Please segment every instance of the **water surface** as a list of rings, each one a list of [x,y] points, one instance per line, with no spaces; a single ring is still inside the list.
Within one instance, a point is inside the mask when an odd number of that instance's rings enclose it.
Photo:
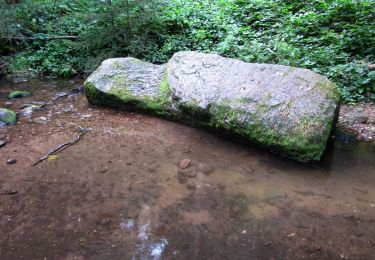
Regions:
[[[332,141],[321,163],[302,164],[190,127],[148,116],[98,107],[90,106],[83,95],[71,95],[32,113],[20,115],[18,125],[0,129],[0,137],[9,142],[0,149],[0,251],[1,259],[372,259],[375,253],[375,144],[356,142],[347,135],[338,133],[336,139]],[[35,95],[6,104],[17,112],[26,104],[47,101],[82,84],[81,80],[32,81],[18,83],[0,82],[0,106],[4,106],[7,94],[12,90],[31,90]],[[92,129],[78,143],[67,148],[45,162],[32,166],[40,157],[56,146],[76,138],[79,126]],[[192,162],[187,169],[179,169],[178,162],[187,158]],[[17,164],[9,165],[5,161],[15,158]]]

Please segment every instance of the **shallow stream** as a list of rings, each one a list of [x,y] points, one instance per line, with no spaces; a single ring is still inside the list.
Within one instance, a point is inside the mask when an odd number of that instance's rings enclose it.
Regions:
[[[38,110],[23,109],[16,126],[0,128],[0,139],[7,141],[0,149],[0,259],[375,259],[375,143],[356,142],[349,134],[337,133],[321,163],[303,164],[187,126],[144,115],[91,106],[82,94],[75,94],[60,99]],[[50,81],[31,80],[26,82],[0,82],[0,107],[7,107],[19,113],[26,103],[37,105],[52,99],[82,85],[82,80]],[[58,145],[76,138],[79,127],[90,128],[89,132],[77,143],[50,157],[45,161],[33,166],[39,158]],[[13,90],[33,91],[33,96],[10,101],[5,98]],[[182,170],[179,164],[183,159],[188,167]],[[16,164],[6,164],[9,159],[17,160]]]

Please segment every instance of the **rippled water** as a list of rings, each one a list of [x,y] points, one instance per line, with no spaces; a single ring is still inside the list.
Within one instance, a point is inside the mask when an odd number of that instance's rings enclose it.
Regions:
[[[94,259],[372,259],[375,253],[375,145],[371,143],[355,142],[350,135],[338,132],[321,163],[302,164],[190,127],[143,115],[90,106],[83,95],[71,95],[28,115],[21,115],[17,126],[0,128],[0,137],[9,142],[0,149],[0,189],[4,194],[0,196],[0,259]],[[60,81],[32,81],[17,83],[0,82],[0,106],[7,102],[6,97],[11,90],[32,90],[34,96],[10,102],[9,107],[19,112],[24,104],[47,101],[82,84],[80,80]],[[34,166],[36,160],[54,147],[77,137],[78,126],[92,129],[78,143],[58,153],[56,157]],[[192,161],[187,169],[180,169],[178,164],[183,158]],[[15,165],[6,165],[6,159],[18,159]]]

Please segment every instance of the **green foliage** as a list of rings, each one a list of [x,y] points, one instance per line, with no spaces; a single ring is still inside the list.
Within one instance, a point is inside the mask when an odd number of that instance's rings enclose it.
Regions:
[[[207,52],[215,52],[228,57],[240,58],[245,61],[263,63],[274,63],[311,69],[328,77],[338,84],[342,92],[344,100],[348,102],[367,100],[375,101],[374,73],[367,69],[368,65],[374,62],[375,40],[375,2],[371,1],[345,0],[322,0],[304,1],[287,0],[249,1],[245,0],[213,1],[206,0],[192,1],[173,0],[165,12],[168,21],[175,28],[180,28],[179,33],[168,38],[166,43],[161,51],[166,52],[168,56],[179,50],[192,49]]]
[[[5,8],[1,8],[0,17],[0,21],[6,21],[8,28],[0,31],[1,40],[0,45],[7,46],[10,53],[14,49],[18,49],[18,53],[10,58],[11,64],[10,68],[12,71],[19,70],[33,70],[43,75],[51,75],[56,76],[69,77],[75,74],[78,67],[79,55],[79,45],[72,40],[56,39],[52,37],[64,35],[77,36],[84,31],[85,26],[79,16],[79,11],[87,9],[87,1],[23,1],[21,4],[13,5],[2,3]]]
[[[6,54],[18,53],[10,57],[13,70],[32,69],[46,75],[69,76],[91,72],[104,59],[117,56],[131,56],[156,63],[164,63],[178,50],[196,50],[204,52],[212,52],[250,62],[283,64],[311,69],[328,77],[338,84],[346,102],[369,100],[375,101],[374,72],[368,71],[368,65],[374,63],[375,41],[375,2],[370,0],[225,0],[127,0],[78,0],[74,1],[24,0],[18,5],[10,5],[1,0],[0,19],[0,50]],[[48,37],[64,35],[78,36],[79,40],[52,40]],[[35,37],[36,41],[13,41],[14,37]]]
[[[82,39],[79,48],[82,55],[84,67],[82,69],[86,72],[90,72],[97,67],[100,62],[107,58],[118,56],[132,56],[138,58],[144,58],[150,53],[156,53],[163,42],[163,38],[167,33],[161,21],[161,5],[156,1],[145,0],[127,1],[122,0],[118,1],[109,1],[109,3],[98,1],[89,9],[90,15],[85,18],[88,22],[86,29],[81,35]],[[93,12],[95,15],[95,19],[90,19]],[[152,59],[150,61],[156,62],[158,60]]]

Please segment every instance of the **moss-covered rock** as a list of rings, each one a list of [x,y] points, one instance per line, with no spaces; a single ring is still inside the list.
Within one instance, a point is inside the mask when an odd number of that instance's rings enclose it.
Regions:
[[[32,93],[28,91],[15,91],[11,92],[8,96],[9,99],[15,99],[20,98],[27,97],[32,95]]]
[[[85,81],[85,92],[90,103],[147,112],[192,125],[206,128],[259,146],[280,154],[304,161],[319,160],[325,150],[326,144],[337,118],[340,94],[335,84],[323,77],[309,70],[301,69],[278,65],[260,64],[251,64],[233,59],[224,58],[217,55],[192,52],[179,52],[165,65],[154,65],[131,58],[108,59]]]
[[[16,113],[12,111],[5,108],[0,108],[0,121],[6,124],[7,125],[14,125],[16,123],[17,119]]]

